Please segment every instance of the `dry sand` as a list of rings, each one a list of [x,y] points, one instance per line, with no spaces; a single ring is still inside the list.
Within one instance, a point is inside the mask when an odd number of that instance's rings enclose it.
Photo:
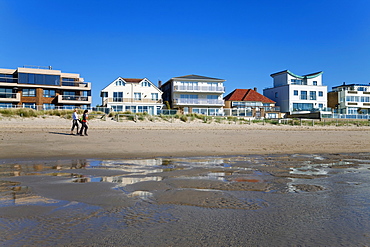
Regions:
[[[140,157],[173,157],[221,155],[272,154],[285,153],[341,153],[366,152],[370,150],[369,140],[370,136],[370,127],[344,126],[340,127],[332,126],[294,126],[249,124],[211,124],[199,123],[139,122],[122,122],[95,120],[90,121],[88,135],[83,137],[70,135],[71,121],[57,117],[50,117],[46,118],[20,118],[4,119],[0,120],[0,159],[22,158],[26,159],[57,158],[121,158]]]

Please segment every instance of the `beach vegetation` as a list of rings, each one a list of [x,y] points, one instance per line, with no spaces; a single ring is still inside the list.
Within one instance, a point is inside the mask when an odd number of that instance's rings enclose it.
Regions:
[[[180,118],[181,121],[186,122],[188,121],[188,117],[186,115],[182,115]]]

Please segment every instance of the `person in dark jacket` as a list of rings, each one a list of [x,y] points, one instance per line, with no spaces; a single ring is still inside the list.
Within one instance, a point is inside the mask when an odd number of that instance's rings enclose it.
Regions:
[[[84,136],[82,135],[88,136],[87,132],[88,126],[88,110],[85,110],[83,113],[81,123],[80,136]]]

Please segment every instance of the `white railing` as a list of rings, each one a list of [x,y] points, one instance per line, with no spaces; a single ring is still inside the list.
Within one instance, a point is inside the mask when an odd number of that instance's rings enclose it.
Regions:
[[[223,106],[224,104],[224,100],[212,99],[188,99],[181,98],[177,99],[174,99],[174,104],[177,105],[218,105]]]
[[[103,101],[106,103],[113,103],[115,102],[120,103],[118,102],[127,103],[132,103],[130,102],[139,103],[154,103],[152,104],[158,103],[162,103],[162,99],[157,99],[143,98],[139,99],[135,98],[126,98],[118,97],[114,97],[112,98],[108,98]]]
[[[58,103],[71,104],[75,103],[76,104],[91,104],[91,96],[72,96],[62,95],[58,95],[57,98],[58,99],[57,101]]]
[[[202,86],[174,86],[174,91],[194,91],[211,92],[223,92],[225,91],[225,87],[220,87]]]

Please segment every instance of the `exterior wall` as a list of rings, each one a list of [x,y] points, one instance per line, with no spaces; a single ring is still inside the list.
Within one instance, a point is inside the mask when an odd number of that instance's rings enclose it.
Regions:
[[[122,78],[118,78],[101,91],[102,93],[106,93],[106,95],[102,97],[102,105],[117,111],[121,111],[142,112],[144,108],[147,109],[152,109],[144,111],[153,115],[157,114],[157,111],[163,107],[162,100],[162,91],[157,88],[152,82],[145,78],[139,82],[132,82],[126,81]],[[118,93],[122,93],[122,98],[113,97],[115,92]],[[158,95],[158,99],[152,99],[152,93]],[[144,81],[149,83],[150,86],[141,86]],[[125,83],[117,85],[116,82],[120,80]],[[140,93],[140,99],[134,96]],[[116,110],[121,108],[123,110]]]
[[[0,69],[0,107],[12,107],[21,106],[25,104],[32,104],[32,108],[40,110],[44,109],[65,108],[71,109],[76,107],[87,108],[91,106],[91,83],[84,83],[84,79],[78,74],[67,73],[63,73],[59,70],[32,68],[17,68],[16,70],[12,69]],[[52,83],[39,84],[37,80],[33,81],[32,80],[28,81],[23,78],[20,81],[19,74],[40,75],[42,79],[45,76],[55,76]],[[35,95],[30,97],[23,93],[28,90],[34,90]],[[50,90],[55,93],[49,95],[52,97],[44,97],[45,90]],[[7,93],[3,93],[5,89]],[[47,106],[43,104],[48,104]]]
[[[280,107],[281,112],[286,112],[301,111],[309,105],[312,105],[312,110],[320,108],[321,109],[327,108],[327,87],[322,85],[322,76],[318,72],[317,76],[313,75],[301,76],[296,76],[287,70],[283,72],[271,75],[274,81],[274,87],[265,89],[264,88],[263,95],[271,99],[276,102],[276,105]],[[296,104],[301,105],[306,104],[302,109],[299,107],[297,108],[293,106]],[[308,98],[304,99],[302,91],[307,91],[306,97]],[[314,92],[315,94],[311,96],[310,92]],[[295,95],[294,91],[298,92],[298,95]],[[319,92],[321,92],[323,96],[319,96]],[[316,95],[316,100],[313,96]]]
[[[222,110],[224,105],[223,94],[225,90],[223,84],[224,80],[218,79],[197,79],[177,78],[172,78],[160,87],[164,91],[163,98],[164,101],[169,101],[172,109],[177,109],[184,113],[197,113],[211,115],[215,115],[222,114]]]
[[[370,85],[353,84],[351,85],[346,85],[340,86],[335,88],[334,91],[329,93],[330,99],[331,104],[336,104],[338,113],[345,114],[370,114]],[[332,96],[336,94],[338,95],[336,97]]]

